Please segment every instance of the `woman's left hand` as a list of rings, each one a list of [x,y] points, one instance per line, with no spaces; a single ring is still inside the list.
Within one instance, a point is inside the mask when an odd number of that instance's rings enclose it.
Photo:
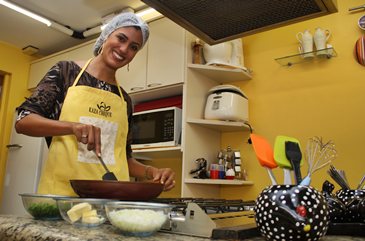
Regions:
[[[159,182],[162,184],[164,184],[164,191],[167,191],[172,189],[175,185],[175,172],[170,168],[162,168],[160,169],[154,168],[153,173],[153,181],[155,182]]]

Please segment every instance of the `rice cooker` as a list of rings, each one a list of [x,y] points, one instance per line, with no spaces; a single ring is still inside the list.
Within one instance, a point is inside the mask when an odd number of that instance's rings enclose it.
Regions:
[[[209,94],[207,100],[205,108],[205,119],[223,120],[232,121],[239,121],[248,122],[248,99],[241,89],[235,86],[231,85],[219,85],[210,89],[208,93]]]

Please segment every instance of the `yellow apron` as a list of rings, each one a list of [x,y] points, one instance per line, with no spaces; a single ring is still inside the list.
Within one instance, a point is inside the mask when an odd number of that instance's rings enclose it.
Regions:
[[[79,79],[87,67],[91,60],[91,58],[85,65],[77,77],[72,86],[68,89],[59,118],[60,121],[77,122],[94,125],[101,128],[101,154],[109,170],[115,174],[120,181],[129,181],[129,175],[128,164],[126,158],[126,143],[128,128],[127,105],[123,98],[119,85],[118,86],[120,96],[110,92],[86,86],[76,86]],[[78,142],[74,135],[67,135],[63,136],[54,136],[50,147],[47,161],[43,170],[38,188],[38,192],[44,194],[75,195],[71,186],[69,180],[74,179],[100,180],[105,171],[98,159],[93,151],[88,151],[86,145]]]

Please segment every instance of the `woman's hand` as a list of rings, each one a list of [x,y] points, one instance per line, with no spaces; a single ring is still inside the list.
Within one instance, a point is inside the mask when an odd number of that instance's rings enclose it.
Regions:
[[[77,139],[77,141],[87,145],[87,149],[91,151],[91,150],[95,150],[96,153],[99,157],[101,154],[101,129],[98,127],[91,125],[84,124],[80,123],[74,123],[72,128],[73,132]]]
[[[175,185],[175,172],[170,168],[163,168],[159,169],[155,168],[151,168],[152,170],[152,180],[155,182],[159,182],[162,184],[164,184],[164,191],[167,191],[172,189]]]

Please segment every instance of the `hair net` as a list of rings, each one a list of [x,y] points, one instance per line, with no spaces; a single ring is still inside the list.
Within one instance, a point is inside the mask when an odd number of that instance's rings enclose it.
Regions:
[[[123,27],[136,26],[140,28],[142,33],[143,42],[142,43],[142,47],[144,46],[148,39],[149,35],[149,28],[148,26],[143,20],[133,13],[129,12],[125,13],[122,13],[114,17],[106,26],[102,31],[94,46],[94,55],[97,56],[99,52],[100,49],[105,41],[109,36],[112,33],[119,28]]]

